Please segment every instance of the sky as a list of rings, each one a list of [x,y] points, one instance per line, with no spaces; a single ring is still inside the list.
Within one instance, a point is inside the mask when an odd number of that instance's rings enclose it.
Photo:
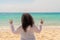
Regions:
[[[0,0],[0,12],[60,12],[60,0]]]

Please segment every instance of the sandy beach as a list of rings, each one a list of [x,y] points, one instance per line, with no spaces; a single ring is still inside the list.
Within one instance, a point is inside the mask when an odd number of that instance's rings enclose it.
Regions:
[[[60,40],[60,28],[43,28],[41,32],[42,33],[35,33],[36,40]],[[6,29],[1,29],[0,27],[0,40],[20,40],[20,35],[13,34],[11,31],[12,30]]]

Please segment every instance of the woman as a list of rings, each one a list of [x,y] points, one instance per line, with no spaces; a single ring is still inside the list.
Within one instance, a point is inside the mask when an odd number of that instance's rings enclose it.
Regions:
[[[34,32],[36,32],[40,33],[42,29],[43,20],[42,22],[42,19],[40,23],[42,24],[38,27],[41,29],[38,29],[36,25],[34,23],[32,16],[28,13],[24,13],[22,16],[21,20],[22,24],[22,25],[17,28],[17,30],[14,29],[13,21],[12,20],[10,21],[11,29],[14,34],[21,34],[21,40],[35,40]]]

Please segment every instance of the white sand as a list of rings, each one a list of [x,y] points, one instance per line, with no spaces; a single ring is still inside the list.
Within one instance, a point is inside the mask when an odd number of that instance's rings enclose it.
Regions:
[[[42,33],[35,33],[36,40],[60,40],[60,28],[43,28],[41,32]],[[1,29],[0,27],[0,40],[20,40],[20,35],[13,34],[11,31],[12,30],[6,29]]]

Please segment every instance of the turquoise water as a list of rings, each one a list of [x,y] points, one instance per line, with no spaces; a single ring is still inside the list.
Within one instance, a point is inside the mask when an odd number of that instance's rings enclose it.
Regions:
[[[44,20],[44,25],[50,25],[48,26],[54,25],[59,26],[60,24],[60,13],[57,12],[53,13],[55,12],[46,13],[40,12],[36,13],[38,12],[35,13],[34,12],[30,13],[32,16],[36,24],[39,24],[41,18],[42,19]],[[1,12],[0,15],[0,26],[5,26],[9,25],[9,20],[13,19],[12,20],[14,21],[14,25],[20,25],[21,23],[21,19],[22,13],[18,12],[20,13],[17,12],[17,13],[12,12],[14,13],[11,12],[9,13],[4,12],[6,13]]]

